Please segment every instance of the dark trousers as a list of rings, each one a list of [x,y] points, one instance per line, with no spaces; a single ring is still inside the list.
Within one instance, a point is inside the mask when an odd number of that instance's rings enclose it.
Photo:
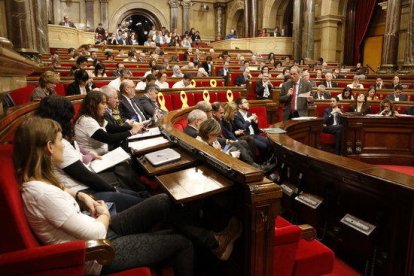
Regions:
[[[335,148],[336,154],[340,155],[341,154],[342,144],[342,140],[343,126],[341,125],[329,125],[324,128],[323,132],[336,135],[335,136]]]

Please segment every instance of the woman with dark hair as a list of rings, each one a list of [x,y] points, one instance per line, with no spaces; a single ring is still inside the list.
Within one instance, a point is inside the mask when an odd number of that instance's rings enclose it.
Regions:
[[[377,114],[384,116],[394,116],[399,114],[395,109],[393,102],[386,98],[382,100],[380,104],[380,109],[381,111]]]
[[[345,87],[342,92],[342,93],[338,95],[338,99],[341,100],[354,100],[354,98],[352,94],[352,88],[348,87]]]
[[[379,98],[376,93],[377,91],[376,92],[376,87],[372,85],[372,87],[371,85],[368,91],[367,100],[368,101],[380,100],[379,99]]]
[[[89,275],[107,274],[142,266],[151,266],[167,262],[171,264],[177,276],[193,276],[193,250],[191,242],[183,236],[170,231],[156,232],[149,232],[153,226],[170,219],[172,203],[165,194],[159,194],[115,215],[111,215],[105,202],[101,200],[96,200],[84,193],[65,188],[56,176],[54,168],[64,161],[63,157],[64,145],[62,141],[62,133],[59,124],[53,120],[36,117],[31,117],[20,125],[15,134],[13,159],[21,187],[21,193],[28,222],[38,239],[44,244],[58,244],[78,240],[109,239],[114,249],[115,257],[109,264],[102,266],[96,262],[86,262],[84,274]],[[88,215],[81,212],[81,210],[89,211]]]
[[[105,64],[99,63],[98,62],[95,66],[95,68],[93,73],[93,77],[107,77],[106,73],[106,69],[104,65]]]
[[[84,192],[84,193],[93,194],[96,199],[110,202],[114,202],[117,211],[122,211],[140,202],[148,196],[130,190],[114,187],[119,186],[129,186],[122,183],[112,171],[106,171],[103,173],[97,174],[91,171],[88,166],[93,159],[100,158],[95,152],[86,150],[80,147],[74,139],[74,132],[72,122],[74,112],[74,108],[72,104],[67,98],[56,95],[52,95],[43,99],[40,103],[37,113],[40,117],[52,119],[59,123],[61,127],[63,136],[62,143],[64,144],[63,155],[63,162],[59,164],[55,172],[58,179],[66,188]]]
[[[350,107],[349,111],[351,112],[355,112],[362,115],[366,115],[366,114],[370,113],[371,109],[367,102],[367,98],[365,94],[360,92]]]
[[[91,78],[89,76],[88,72],[82,69],[79,69],[74,72],[74,75],[75,81],[73,82],[67,87],[66,96],[75,95],[85,95],[95,88]]]

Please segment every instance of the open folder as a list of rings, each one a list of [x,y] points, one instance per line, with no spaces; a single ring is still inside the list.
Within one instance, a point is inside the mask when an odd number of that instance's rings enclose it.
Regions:
[[[90,168],[96,173],[102,172],[103,171],[120,163],[129,159],[130,155],[124,150],[120,147],[119,147],[102,156],[102,159],[96,159],[90,163]]]

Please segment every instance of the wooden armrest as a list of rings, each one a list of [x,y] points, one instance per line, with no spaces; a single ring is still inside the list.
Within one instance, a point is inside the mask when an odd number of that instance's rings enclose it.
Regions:
[[[303,225],[298,225],[299,228],[301,228],[301,238],[307,240],[307,241],[311,241],[315,239],[317,234],[316,230],[311,225],[307,224],[301,224]]]
[[[85,259],[87,261],[91,261],[96,260],[99,264],[104,265],[108,264],[109,263],[113,260],[115,255],[114,250],[110,241],[106,239],[102,239],[98,240],[90,240],[85,242],[85,248],[86,252]]]

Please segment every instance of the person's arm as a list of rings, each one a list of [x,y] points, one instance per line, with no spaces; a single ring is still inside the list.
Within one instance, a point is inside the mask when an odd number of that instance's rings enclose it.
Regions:
[[[111,191],[115,193],[116,189],[108,183],[97,174],[90,171],[86,168],[80,160],[64,168],[63,167],[63,171],[72,178],[81,183],[93,189],[94,191],[99,192]]]
[[[239,116],[235,116],[234,120],[234,124],[236,128],[236,129],[240,129],[247,130],[251,124],[251,122],[247,120],[245,120]]]
[[[107,132],[111,134],[124,132],[128,131],[132,129],[132,126],[128,124],[125,124],[121,126],[114,124],[110,123],[109,122],[105,128],[107,131]]]
[[[279,102],[283,103],[287,103],[290,99],[291,98],[291,94],[288,93],[289,89],[288,89],[286,84],[282,85],[282,86],[280,94],[279,101]]]
[[[131,135],[132,134],[128,131],[117,133],[108,133],[102,129],[98,129],[91,137],[92,138],[103,143],[110,144],[114,144],[120,142],[125,139]]]
[[[257,81],[256,84],[256,98],[259,99],[263,99],[263,97],[265,86],[264,86],[262,81]]]

